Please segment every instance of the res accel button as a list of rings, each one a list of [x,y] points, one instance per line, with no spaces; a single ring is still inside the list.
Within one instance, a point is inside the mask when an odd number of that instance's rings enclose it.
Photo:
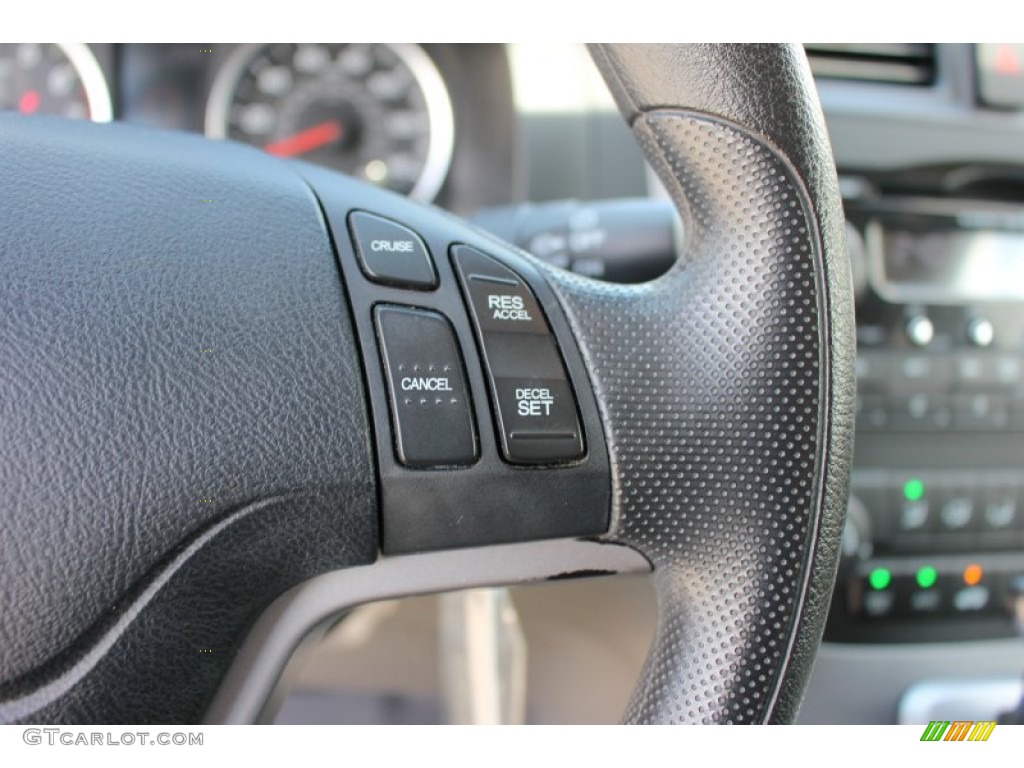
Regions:
[[[405,288],[424,289],[436,289],[438,282],[431,257],[421,238],[409,228],[392,221],[368,213],[356,211],[349,215],[349,221],[354,247],[362,270],[368,279],[374,282]]]
[[[468,246],[455,245],[452,249],[453,258],[462,276],[475,322],[482,333],[494,332],[548,334],[550,330],[532,293],[515,273]]]
[[[450,323],[440,313],[403,307],[379,306],[374,310],[385,377],[388,383],[397,457],[400,462],[411,467],[455,466],[473,463],[478,456],[476,436],[461,358]]]

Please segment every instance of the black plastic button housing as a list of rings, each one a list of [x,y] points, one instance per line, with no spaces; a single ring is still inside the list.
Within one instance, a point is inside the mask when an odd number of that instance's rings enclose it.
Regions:
[[[376,283],[414,289],[428,290],[436,288],[438,284],[436,272],[429,251],[419,236],[408,227],[366,212],[357,211],[350,214],[349,221],[354,247],[362,269],[367,278]]]
[[[546,464],[577,460],[585,454],[585,447],[575,396],[554,338],[530,288],[515,272],[477,250],[464,245],[454,245],[451,252],[470,310],[492,395],[502,452],[506,461],[516,464]]]
[[[448,319],[436,312],[384,305],[374,308],[385,378],[388,384],[394,428],[396,456],[402,464],[412,467],[460,466],[473,463],[478,457],[478,447],[464,371],[459,351]]]

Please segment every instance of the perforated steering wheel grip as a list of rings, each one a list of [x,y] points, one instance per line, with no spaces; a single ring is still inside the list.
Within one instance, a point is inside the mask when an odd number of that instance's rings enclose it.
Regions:
[[[657,636],[625,718],[632,722],[786,722],[794,717],[822,630],[837,563],[851,452],[853,311],[835,174],[810,75],[798,46],[595,46],[592,51],[624,114],[683,216],[687,250],[669,274],[647,285],[612,286],[556,271],[444,214],[308,165],[284,163],[245,147],[135,129],[3,116],[0,123],[0,393],[0,720],[82,722],[250,721],[260,718],[289,654],[308,632],[346,608],[367,600],[477,585],[651,568],[659,596]],[[471,320],[468,286],[451,248],[461,244],[505,266],[537,301],[566,380],[571,394],[581,450],[569,458],[519,463],[507,454],[500,394],[488,377],[491,352]],[[447,466],[412,466],[404,454],[375,315],[383,304],[410,308],[447,322],[465,380],[451,406],[468,408],[473,454]],[[410,227],[432,255],[437,287],[396,285],[368,275],[353,244],[350,213],[359,209]],[[522,379],[544,378],[524,364]]]
[[[617,473],[618,538],[643,552],[654,565],[660,610],[656,639],[626,719],[641,722],[785,722],[794,716],[820,638],[832,589],[846,500],[852,429],[853,313],[834,166],[804,53],[797,46],[596,46],[593,54],[646,155],[674,198],[685,223],[686,252],[677,267],[658,282],[640,287],[613,287],[552,275],[588,358],[605,415]]]

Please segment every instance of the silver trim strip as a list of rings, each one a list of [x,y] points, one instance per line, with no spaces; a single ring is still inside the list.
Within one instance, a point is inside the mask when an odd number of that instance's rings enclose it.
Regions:
[[[111,94],[105,77],[97,59],[86,43],[56,43],[56,45],[71,63],[78,74],[84,88],[91,121],[100,123],[113,121],[113,112]]]
[[[226,140],[228,117],[230,112],[231,100],[235,89],[247,64],[265,44],[251,43],[241,45],[236,48],[221,67],[214,79],[207,102],[204,128],[207,137]]]
[[[955,676],[965,679],[1013,679],[1024,667],[1024,644],[1017,638],[997,640],[902,644],[861,644],[823,643],[815,661],[798,720],[798,724],[895,724],[900,701],[909,688],[924,680],[940,680]],[[954,719],[948,711],[941,719]]]
[[[267,608],[251,629],[204,720],[209,724],[243,724],[261,722],[289,659],[307,634],[332,617],[366,602],[476,587],[501,585],[599,573],[613,574],[650,572],[650,564],[642,555],[625,546],[586,541],[565,539],[428,553],[385,558],[373,564],[320,575],[288,591]]]
[[[1022,680],[1008,677],[1004,678],[971,678],[928,680],[916,683],[907,689],[900,701],[897,722],[902,725],[924,725],[933,720],[995,720],[1001,713],[1013,710],[1021,699],[1022,691]]]
[[[408,197],[424,202],[430,202],[436,197],[447,177],[453,153],[455,133],[453,108],[445,82],[433,61],[419,45],[409,43],[399,44],[378,43],[391,49],[412,74],[423,94],[429,123],[430,137],[423,170]],[[267,43],[254,43],[240,45],[229,57],[215,78],[206,106],[205,133],[209,138],[227,139],[227,127],[232,97],[246,66]]]
[[[430,127],[430,138],[427,157],[419,180],[410,193],[411,198],[429,203],[436,197],[448,174],[454,146],[454,115],[448,91],[437,67],[421,47],[415,44],[390,44],[391,48],[408,67],[419,84],[424,96]]]

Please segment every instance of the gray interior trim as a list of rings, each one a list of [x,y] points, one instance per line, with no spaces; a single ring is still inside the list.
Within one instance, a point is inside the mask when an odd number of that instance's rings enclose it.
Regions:
[[[1021,697],[1022,684],[1020,678],[1005,677],[986,679],[947,679],[922,681],[910,687],[901,699],[898,714],[898,723],[904,725],[926,724],[934,720],[994,720],[1001,713],[1014,709]]]
[[[819,651],[797,722],[803,724],[834,724],[838,723],[897,724],[901,700],[910,687],[925,679],[956,679],[968,681],[1016,677],[1024,667],[1024,643],[1013,639],[998,641],[868,646],[824,643]],[[956,712],[949,711],[941,719],[956,719]]]
[[[1021,113],[990,109],[979,105],[974,77],[974,46],[966,44],[941,44],[936,46],[937,81],[931,86],[912,86],[834,80],[818,77],[816,81],[837,164],[841,168],[892,170],[913,166],[957,162],[1024,163],[1024,143],[1020,139],[1024,118]]]
[[[553,540],[540,542],[417,554],[382,559],[373,564],[329,573],[314,578],[283,594],[262,614],[247,637],[205,719],[205,723],[240,724],[260,722],[290,657],[309,632],[327,620],[360,604],[386,599],[478,587],[547,580],[575,575],[647,572],[651,567],[644,557],[628,547],[603,543],[571,540]]]

